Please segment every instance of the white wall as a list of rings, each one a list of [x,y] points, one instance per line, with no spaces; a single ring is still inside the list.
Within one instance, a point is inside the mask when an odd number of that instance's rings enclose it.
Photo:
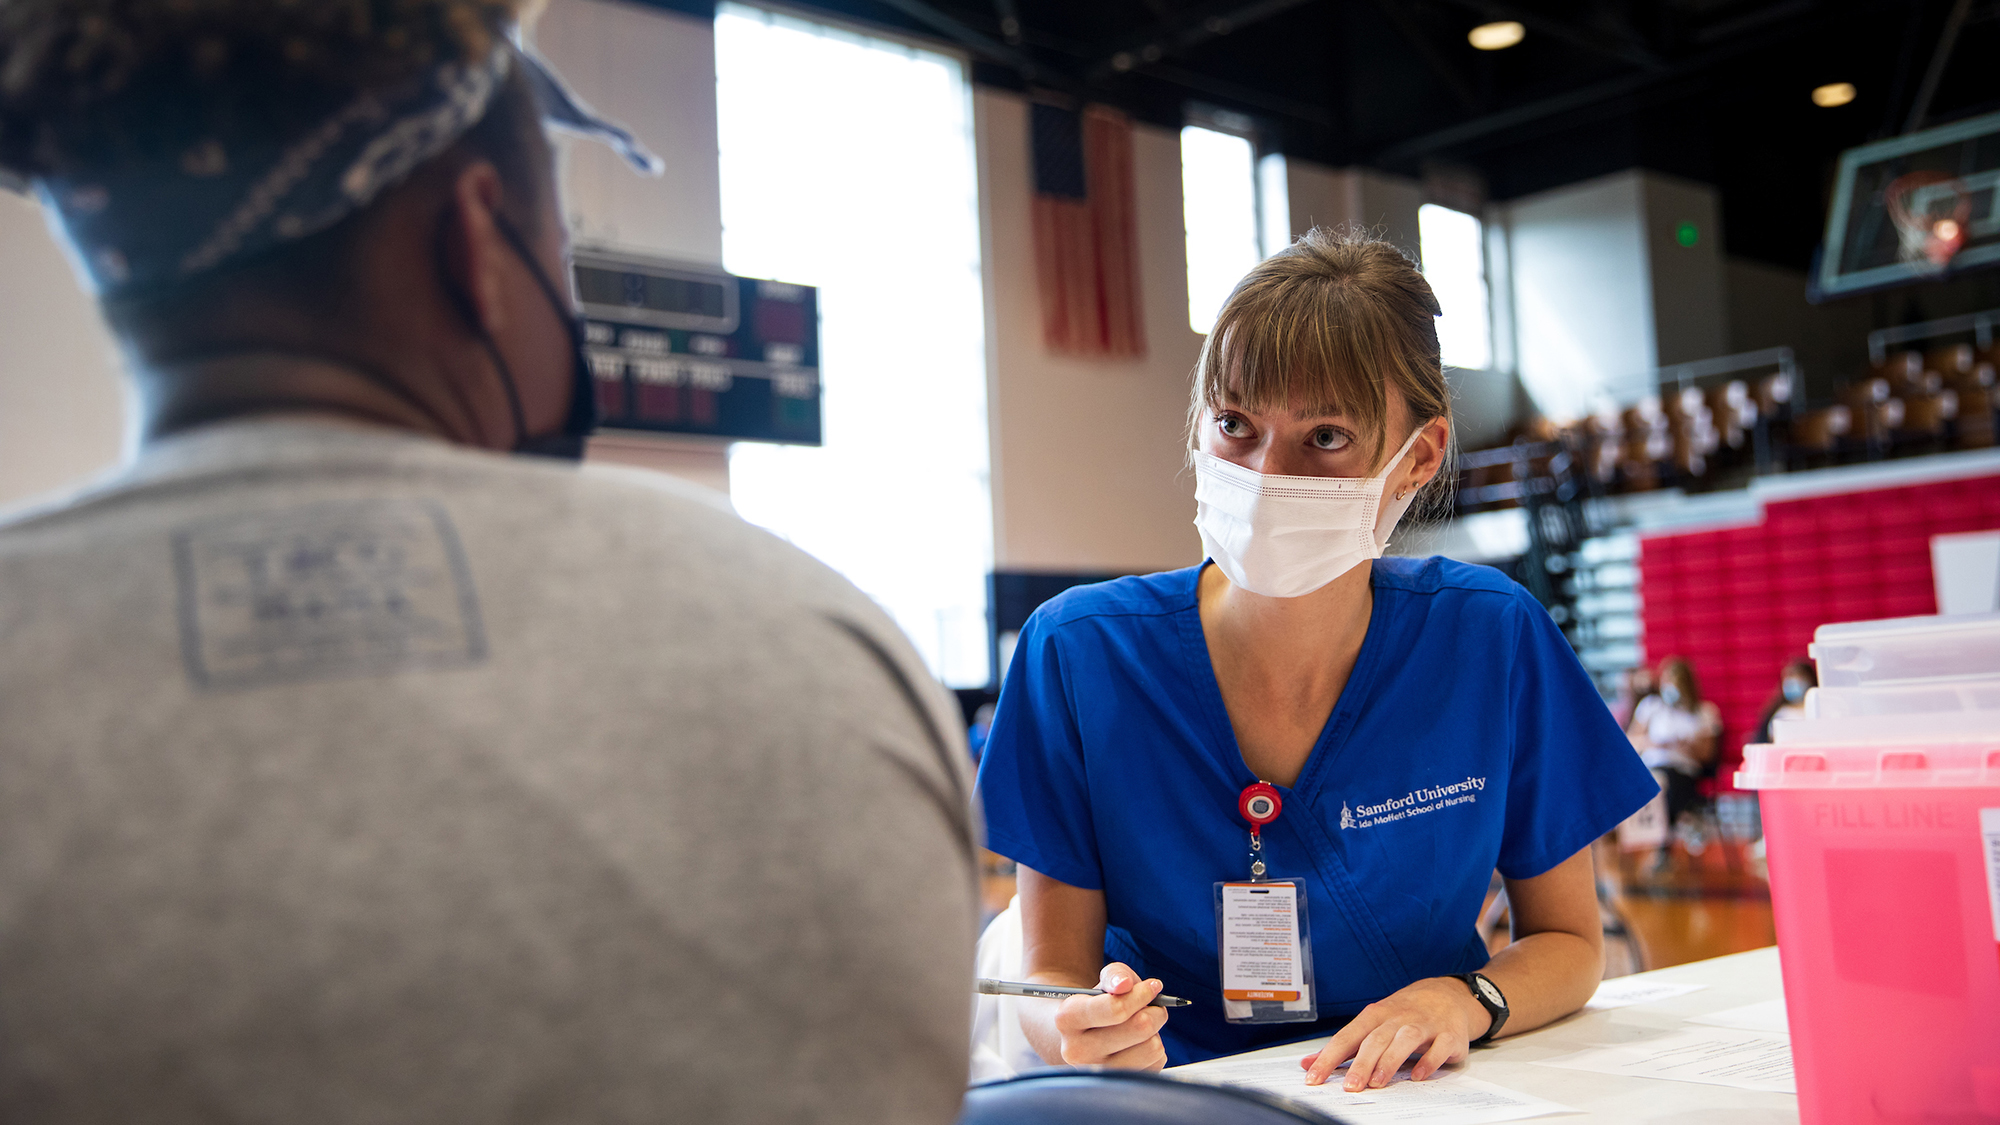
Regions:
[[[562,189],[573,238],[580,245],[657,255],[715,266],[722,262],[722,244],[713,21],[609,0],[552,0],[532,29],[532,43],[587,105],[633,132],[666,163],[663,176],[638,176],[623,158],[602,144],[556,133],[561,151]]]
[[[1718,195],[1714,187],[1646,171],[1637,176],[1642,190],[1652,303],[1656,365],[1682,363],[1729,354],[1728,311],[1721,250],[1724,240]],[[1693,247],[1679,244],[1677,232],[1682,223],[1692,223],[1698,233]]]
[[[1602,394],[1623,402],[1643,393],[1656,356],[1642,188],[1637,174],[1626,172],[1522,198],[1505,207],[1511,258],[1517,351],[1521,381],[1539,409],[1552,418],[1567,419],[1588,412]]]
[[[1419,211],[1424,201],[1423,186],[1417,181],[1370,170],[1351,170],[1351,190],[1357,209],[1350,222],[1391,243],[1421,265]]]
[[[1202,337],[1188,329],[1184,230],[1182,224],[1178,132],[1139,125],[1134,136],[1138,261],[1148,355],[1138,360],[1104,361],[1052,356],[1042,345],[1033,248],[1027,102],[1019,96],[982,87],[974,91],[983,223],[982,252],[988,308],[987,335],[996,568],[1014,570],[1136,572],[1190,565],[1200,560],[1199,540],[1193,528],[1193,474],[1186,469],[1184,430],[1191,375]]]
[[[1336,169],[1289,157],[1284,161],[1292,236],[1297,237],[1315,226],[1336,226],[1366,231],[1391,242],[1414,260],[1420,260],[1418,213],[1424,197],[1419,182],[1366,169]]]
[[[596,111],[627,128],[666,162],[663,176],[639,176],[622,157],[602,144],[557,133],[563,200],[573,238],[579,246],[613,249],[717,266],[723,259],[713,21],[609,0],[552,0],[531,30],[531,42],[579,96]],[[658,470],[728,493],[728,443],[699,437],[617,431],[592,438],[587,458]]]
[[[118,356],[92,300],[84,294],[35,203],[0,190],[0,508],[73,487],[117,464],[124,446],[127,410]]]
[[[1504,220],[1511,259],[1514,342],[1522,383],[1540,411],[1557,421],[1577,417],[1605,398],[1624,405],[1653,389],[1650,373],[1658,366],[1728,354],[1730,347],[1717,198],[1713,188],[1646,171],[1630,170],[1516,200],[1497,210]],[[1694,222],[1700,235],[1693,248],[1679,245],[1675,232],[1682,221]]]

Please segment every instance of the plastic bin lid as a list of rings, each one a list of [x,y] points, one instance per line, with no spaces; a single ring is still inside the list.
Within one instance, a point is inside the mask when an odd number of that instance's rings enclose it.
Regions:
[[[1841,687],[1809,688],[1806,705],[1806,718],[1820,719],[1888,715],[1956,714],[1966,712],[2000,712],[2000,673],[1979,676],[1945,677],[1921,681],[1901,681]],[[2000,727],[2000,713],[1988,719]]]
[[[1990,613],[1951,615],[1931,615],[1855,622],[1822,624],[1816,628],[1814,638],[1816,642],[1854,643],[1865,640],[1894,638],[1906,634],[1924,637],[1965,632],[2000,631],[2000,612]]]
[[[1891,746],[1900,744],[1976,742],[1987,739],[2000,740],[2000,711],[1982,710],[1895,714],[1827,715],[1823,709],[1819,718],[1777,719],[1772,724],[1773,742],[1781,745],[1810,744]]]
[[[1917,617],[1821,625],[1808,651],[1817,664],[1821,686],[1839,687],[1995,673],[2000,673],[2000,613]]]
[[[2000,738],[1974,743],[1906,745],[1857,744],[1835,745],[1746,745],[1743,766],[1734,779],[1741,789],[1866,788],[2000,788]]]

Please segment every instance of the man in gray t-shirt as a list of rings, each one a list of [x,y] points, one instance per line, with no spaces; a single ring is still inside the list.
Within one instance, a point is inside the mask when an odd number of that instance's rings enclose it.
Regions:
[[[45,1122],[950,1122],[965,1080],[976,889],[968,777],[950,706],[887,617],[841,578],[699,493],[657,477],[506,453],[571,451],[590,420],[566,304],[565,252],[538,114],[606,133],[509,42],[506,0],[390,0],[356,21],[349,5],[18,0],[0,26],[0,174],[39,184],[130,356],[143,410],[140,456],[116,477],[65,503],[0,522],[0,1119]]]

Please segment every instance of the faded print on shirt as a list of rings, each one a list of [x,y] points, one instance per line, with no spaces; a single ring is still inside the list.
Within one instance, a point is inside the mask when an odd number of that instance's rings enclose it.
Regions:
[[[178,587],[182,649],[189,676],[201,688],[235,688],[298,680],[466,666],[482,662],[488,653],[477,600],[457,533],[442,506],[429,500],[383,499],[315,503],[295,508],[212,519],[174,529],[172,536]]]

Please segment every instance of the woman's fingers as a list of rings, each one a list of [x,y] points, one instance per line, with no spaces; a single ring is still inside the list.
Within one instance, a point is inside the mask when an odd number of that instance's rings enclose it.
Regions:
[[[1061,1035],[1063,1061],[1073,1065],[1108,1065],[1140,1068],[1162,1065],[1165,1055],[1157,1036],[1167,1020],[1166,1009],[1149,1006],[1165,987],[1158,979],[1141,980],[1129,967],[1116,963],[1106,966],[1099,979],[1105,995],[1070,997],[1057,1008],[1056,1028]]]
[[[1117,1025],[1093,1028],[1063,1036],[1063,1060],[1070,1065],[1126,1065],[1116,1060],[1123,1054],[1159,1040],[1159,1032],[1166,1022],[1166,1013],[1162,1009],[1148,1008]]]
[[[1458,1044],[1457,1037],[1441,1033],[1433,1042],[1430,1048],[1412,1068],[1412,1079],[1419,1081],[1428,1079],[1449,1063],[1464,1055],[1466,1049]]]
[[[1405,1024],[1396,1029],[1379,1056],[1368,1085],[1374,1089],[1386,1086],[1405,1062],[1435,1037],[1426,1030],[1411,1024]]]
[[[1163,1069],[1166,1059],[1163,1042],[1156,1034],[1101,1060],[1103,1065],[1124,1069],[1157,1070]]]
[[[1412,1064],[1412,1078],[1427,1079],[1448,1063],[1463,1059],[1469,1050],[1463,987],[1449,988],[1440,978],[1417,982],[1368,1007],[1340,1030],[1318,1054],[1301,1060],[1308,1085],[1321,1085],[1342,1062],[1349,1062],[1343,1088],[1351,1093],[1387,1085],[1406,1062]]]
[[[1158,979],[1141,980],[1124,965],[1107,966],[1098,986],[1106,991],[1104,995],[1072,997],[1063,1001],[1058,1010],[1057,1028],[1065,1034],[1123,1024],[1135,1014],[1147,1010],[1152,1001],[1163,991],[1164,985]],[[1164,1014],[1165,1009],[1151,1009]]]
[[[1165,1009],[1146,1007],[1118,1024],[1090,1028],[1066,1038],[1066,1042],[1074,1040],[1091,1061],[1105,1058],[1157,1036],[1167,1020]]]
[[[1373,1028],[1373,1023],[1364,1024],[1365,1015],[1349,1023],[1316,1055],[1306,1061],[1307,1070],[1306,1081],[1307,1085],[1318,1085],[1324,1083],[1334,1070],[1353,1056],[1360,1043]]]
[[[1357,1046],[1347,1072],[1343,1085],[1348,1092],[1357,1092],[1366,1088],[1371,1084],[1377,1063],[1395,1033],[1395,1025],[1385,1021],[1376,1025]]]

